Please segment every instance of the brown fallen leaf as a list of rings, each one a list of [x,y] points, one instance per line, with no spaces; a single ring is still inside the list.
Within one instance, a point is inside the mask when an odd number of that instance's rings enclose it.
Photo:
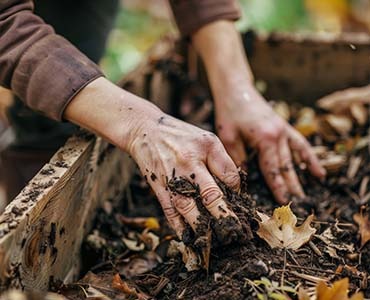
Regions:
[[[303,136],[308,137],[312,135],[313,134],[317,133],[318,129],[318,122],[315,111],[311,108],[305,107],[299,111],[296,123],[295,122],[294,126]]]
[[[368,119],[368,111],[366,107],[362,104],[357,103],[353,103],[350,107],[350,111],[351,115],[360,126],[364,126],[366,123]]]
[[[118,272],[126,278],[130,279],[138,275],[148,272],[154,268],[160,263],[163,262],[161,258],[158,254],[153,251],[144,252],[132,255],[127,258],[125,258],[116,262],[116,267]]]
[[[345,278],[334,282],[332,286],[327,286],[323,281],[319,282],[316,288],[316,299],[319,300],[363,300],[364,298],[363,294],[361,292],[359,293],[354,294],[352,297],[348,297],[349,282],[348,278]]]
[[[320,160],[320,164],[330,173],[335,173],[339,171],[345,164],[346,162],[346,158],[344,155],[340,155],[333,152],[334,151],[329,151],[325,157],[321,159]]]
[[[350,158],[348,167],[346,176],[347,176],[348,179],[354,179],[357,173],[360,168],[362,161],[362,157],[358,156],[351,156]]]
[[[355,222],[359,225],[359,231],[361,239],[361,247],[363,247],[370,239],[370,224],[369,215],[367,214],[364,215],[362,210],[361,212],[354,215],[353,218]]]
[[[351,130],[353,125],[352,120],[348,117],[346,116],[329,114],[323,117],[323,122],[324,122],[330,126],[334,131],[343,136],[347,136]]]
[[[134,251],[140,252],[141,251],[145,249],[145,244],[137,240],[133,240],[122,237],[121,239],[129,250]]]
[[[296,250],[311,239],[312,235],[316,232],[316,229],[312,228],[310,224],[314,216],[312,215],[308,216],[307,218],[301,226],[296,226],[297,219],[291,210],[289,205],[275,209],[271,218],[263,213],[257,212],[258,215],[261,219],[261,223],[259,220],[259,227],[257,234],[269,244],[271,248],[284,248]]]
[[[130,288],[126,282],[122,280],[119,274],[120,273],[118,273],[114,275],[112,282],[112,287],[122,292],[127,295],[130,295],[137,296],[137,293],[135,289],[134,288]]]
[[[304,288],[300,287],[298,291],[298,300],[311,300],[313,297],[310,296],[308,292],[308,290],[307,292]]]
[[[349,253],[353,253],[355,248],[353,244],[351,243],[342,243],[336,236],[333,232],[343,232],[343,230],[339,228],[337,224],[336,223],[326,229],[319,235],[315,235],[315,237],[319,239],[326,244],[327,250],[326,248],[325,252],[330,252],[331,254],[335,254],[334,253],[331,249],[348,252]]]
[[[197,254],[189,247],[185,246],[186,245],[182,242],[178,242],[174,240],[171,240],[167,253],[168,257],[175,257],[179,254],[183,255],[182,256],[182,259],[185,265],[186,269],[190,272],[190,271],[199,270],[200,268],[200,263],[201,261]]]
[[[273,109],[278,115],[284,119],[284,120],[289,121],[290,117],[290,109],[289,105],[285,102],[284,101],[281,101],[273,103]]]
[[[153,251],[157,248],[160,243],[160,240],[158,236],[153,233],[148,231],[148,229],[145,229],[139,236],[140,240],[146,245],[146,247]]]
[[[122,215],[118,215],[117,217],[119,221],[125,225],[127,225],[135,228],[139,228],[153,230],[157,230],[161,227],[160,226],[158,219],[154,217],[127,217]]]

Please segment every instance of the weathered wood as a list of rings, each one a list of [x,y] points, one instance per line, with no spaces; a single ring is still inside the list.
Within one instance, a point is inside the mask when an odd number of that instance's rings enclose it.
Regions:
[[[164,37],[150,49],[145,57],[137,67],[137,68],[123,78],[118,84],[121,87],[152,102],[165,112],[170,113],[171,108],[170,101],[173,87],[171,81],[163,71],[164,70],[157,69],[157,63],[173,59],[177,55],[179,59],[184,59],[178,55],[177,47],[183,47],[176,36],[172,35],[164,36]]]
[[[130,177],[133,164],[129,157],[100,139],[81,137],[73,137],[53,157],[20,194],[7,207],[5,213],[0,216],[0,290],[10,286],[29,289],[47,289],[50,280],[72,280],[78,269],[80,245],[92,222],[97,207],[105,200],[121,198],[117,195],[123,191]],[[367,84],[370,76],[368,54],[370,38],[354,35],[350,37],[334,38],[312,36],[270,35],[254,38],[251,44],[245,39],[252,68],[257,79],[263,79],[267,84],[267,96],[287,100],[305,101],[310,103],[317,98],[336,89]],[[207,86],[205,72],[194,53],[184,51],[188,46],[177,43],[176,39],[170,37],[163,40],[153,48],[139,67],[122,81],[119,85],[141,96],[151,99],[164,110],[168,110],[174,87],[171,80],[157,64],[161,60],[173,60],[183,62],[183,67],[190,75],[191,79],[197,78]]]
[[[0,291],[10,287],[46,290],[51,280],[69,281],[75,279],[78,269],[80,248],[83,238],[88,232],[95,215],[96,209],[107,199],[120,200],[134,168],[134,163],[128,156],[100,139],[100,138],[73,137],[62,147],[16,198],[8,205],[5,211],[0,217]],[[143,63],[121,81],[118,85],[136,94],[152,100],[164,110],[170,97],[170,85],[167,78],[163,74],[156,70],[156,62],[174,53],[176,39],[172,37],[166,37],[150,50]]]
[[[116,199],[124,189],[129,180],[133,164],[127,155],[98,138],[91,137],[72,137],[53,157],[31,181],[25,188],[7,207],[4,213],[0,217],[0,281],[2,289],[10,287],[46,290],[51,280],[59,280],[72,279],[77,273],[81,243],[95,215],[96,208],[104,201],[108,199]]]
[[[250,63],[256,80],[263,80],[267,84],[266,97],[270,99],[281,99],[300,102],[306,104],[313,104],[315,100],[335,91],[356,86],[363,86],[370,83],[370,66],[369,55],[370,39],[369,35],[360,33],[352,33],[339,35],[331,34],[287,34],[277,33],[266,35],[254,35],[249,33],[243,36]]]

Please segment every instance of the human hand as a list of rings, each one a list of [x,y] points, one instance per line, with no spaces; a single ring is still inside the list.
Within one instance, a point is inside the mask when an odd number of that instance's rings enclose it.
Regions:
[[[176,119],[165,114],[153,104],[117,87],[104,78],[99,78],[87,85],[71,102],[67,107],[64,114],[65,118],[104,137],[104,138],[130,154],[135,160],[156,194],[170,224],[180,239],[185,227],[185,220],[195,231],[200,213],[193,198],[169,192],[167,182],[174,177],[186,179],[198,186],[204,207],[217,219],[229,216],[236,217],[224,201],[222,192],[214,180],[212,174],[235,190],[239,190],[240,180],[238,170],[216,135]]]
[[[246,143],[258,150],[260,168],[267,182],[277,201],[281,204],[289,202],[289,195],[293,195],[303,197],[304,193],[294,168],[293,161],[293,153],[294,151],[299,160],[306,163],[310,172],[315,176],[320,177],[325,176],[325,171],[321,166],[310,145],[304,137],[284,120],[274,112],[270,106],[256,90],[252,86],[229,92],[227,99],[216,101],[216,122],[219,136],[227,151],[233,159],[238,166],[246,159],[245,148]]]
[[[195,232],[200,214],[194,199],[177,193],[169,192],[168,183],[172,178],[183,178],[199,186],[199,190],[204,205],[211,215],[218,219],[222,217],[232,216],[237,217],[229,208],[223,198],[223,194],[213,178],[212,174],[235,190],[239,190],[240,180],[238,171],[234,163],[227,153],[216,135],[176,119],[157,110],[149,115],[146,120],[140,120],[140,124],[137,124],[135,135],[126,147],[128,151],[139,165],[141,171],[145,176],[155,193],[171,226],[176,232],[180,239],[185,228],[185,220]]]

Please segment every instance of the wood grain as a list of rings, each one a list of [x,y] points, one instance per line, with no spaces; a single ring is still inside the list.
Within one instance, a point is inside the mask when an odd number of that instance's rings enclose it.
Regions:
[[[91,136],[87,137],[73,137],[62,147],[25,188],[7,207],[5,211],[0,217],[0,278],[1,290],[11,287],[29,289],[47,289],[51,280],[73,280],[78,271],[79,254],[82,240],[90,228],[97,207],[104,201],[108,199],[119,199],[124,188],[128,183],[133,165],[128,156],[100,139]]]

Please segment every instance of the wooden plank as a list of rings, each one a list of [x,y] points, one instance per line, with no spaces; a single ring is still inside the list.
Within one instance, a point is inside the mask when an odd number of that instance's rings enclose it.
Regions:
[[[82,241],[89,229],[97,208],[104,200],[121,198],[120,194],[129,181],[133,164],[127,155],[110,145],[92,136],[85,137],[81,136],[69,139],[65,146],[61,148],[24,189],[7,207],[5,211],[0,217],[0,290],[11,287],[29,289],[47,289],[51,280],[70,280],[74,278],[78,271],[79,254]]]
[[[53,157],[25,188],[7,207],[5,211],[0,217],[0,291],[10,287],[29,289],[47,289],[51,280],[72,281],[78,272],[80,247],[84,237],[88,232],[95,215],[95,211],[105,200],[110,199],[116,200],[120,199],[134,169],[134,163],[128,156],[100,139],[89,137],[72,137]],[[175,37],[165,37],[151,49],[143,62],[134,71],[127,75],[118,85],[138,95],[151,99],[165,110],[170,96],[168,80],[159,71],[155,71],[156,62],[174,53]]]
[[[299,102],[308,105],[312,104],[319,98],[334,91],[356,86],[364,86],[369,84],[370,76],[369,56],[370,36],[362,33],[354,33],[338,35],[332,34],[309,34],[277,33],[264,35],[247,33],[243,37],[249,60],[256,80],[264,80],[267,86],[266,97],[270,99],[281,99]]]

